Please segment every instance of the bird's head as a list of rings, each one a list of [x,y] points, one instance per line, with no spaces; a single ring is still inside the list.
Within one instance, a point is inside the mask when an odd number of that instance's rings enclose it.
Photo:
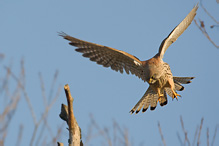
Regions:
[[[151,59],[146,61],[145,68],[146,75],[145,76],[146,80],[149,84],[153,84],[161,77],[162,73],[161,68],[162,68],[159,61],[157,59],[153,58]]]

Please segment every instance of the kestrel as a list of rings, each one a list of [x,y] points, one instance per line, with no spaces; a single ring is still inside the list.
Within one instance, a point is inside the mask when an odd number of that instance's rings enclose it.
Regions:
[[[169,46],[176,41],[179,36],[186,30],[193,20],[196,14],[198,7],[198,3],[190,12],[180,24],[175,27],[172,31],[162,42],[159,48],[159,52],[155,56],[150,59],[145,61],[141,61],[136,57],[123,51],[119,50],[109,47],[97,44],[84,41],[70,36],[62,32],[63,33],[58,34],[65,39],[70,41],[70,45],[77,47],[75,50],[78,52],[83,53],[84,57],[90,58],[90,60],[95,62],[106,67],[111,67],[111,69],[121,73],[125,70],[128,75],[129,73],[134,74],[143,80],[144,82],[147,81],[149,85],[149,87],[146,92],[136,105],[132,108],[130,112],[133,113],[135,112],[137,114],[142,108],[142,112],[145,112],[150,105],[150,109],[153,110],[156,108],[158,101],[161,106],[167,105],[167,94],[174,99],[174,98],[178,99],[179,94],[175,91],[181,91],[185,88],[180,84],[186,84],[191,83],[191,80],[195,77],[173,77],[168,63],[164,62],[163,59],[164,54]]]

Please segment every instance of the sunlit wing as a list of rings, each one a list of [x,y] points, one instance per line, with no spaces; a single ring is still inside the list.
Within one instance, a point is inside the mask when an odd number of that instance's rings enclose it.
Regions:
[[[101,45],[84,41],[70,36],[62,32],[58,34],[63,37],[65,39],[70,41],[70,45],[77,47],[76,51],[82,53],[84,57],[90,58],[90,60],[96,62],[96,63],[104,66],[105,67],[111,67],[111,69],[116,71],[120,71],[122,74],[124,69],[128,75],[130,71],[132,75],[133,74],[134,74],[143,80],[144,80],[142,63],[139,59],[134,56],[123,51],[118,50],[116,49]]]
[[[184,19],[178,26],[176,26],[168,36],[168,37],[163,40],[160,46],[159,51],[160,57],[163,58],[163,56],[169,46],[176,41],[179,36],[186,30],[193,20],[196,14],[196,12],[198,8],[198,4],[197,4]]]
[[[131,110],[130,112],[132,115],[135,111],[136,114],[139,113],[139,112],[142,108],[142,112],[145,112],[149,107],[150,105],[150,109],[153,110],[155,109],[157,105],[158,95],[152,88],[150,85],[149,87],[143,96],[138,102]]]

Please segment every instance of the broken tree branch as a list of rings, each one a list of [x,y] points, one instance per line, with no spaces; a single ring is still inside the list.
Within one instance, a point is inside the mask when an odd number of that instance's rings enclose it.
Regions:
[[[70,89],[68,85],[67,83],[64,87],[65,92],[68,105],[69,106],[62,104],[61,112],[60,115],[59,115],[61,119],[67,122],[69,129],[69,141],[68,139],[69,146],[83,146],[83,144],[81,138],[81,130],[77,123],[76,119],[74,115],[73,108],[73,100],[74,100],[72,96],[71,97]]]

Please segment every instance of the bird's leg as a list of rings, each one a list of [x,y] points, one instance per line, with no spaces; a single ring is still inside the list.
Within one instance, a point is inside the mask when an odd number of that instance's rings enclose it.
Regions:
[[[160,88],[158,88],[157,91],[159,98],[158,96],[157,103],[158,101],[161,102],[161,99],[164,95],[160,93]]]
[[[181,95],[176,93],[172,88],[171,89],[173,93],[173,98],[172,96],[173,100],[175,97],[178,101],[178,97],[177,96],[181,97]]]
[[[164,95],[160,93],[160,88],[157,88],[157,92],[159,97],[165,96]]]
[[[174,89],[175,87],[173,79],[169,79],[168,81],[172,92],[173,94],[172,98],[174,99],[175,97],[178,101],[178,97],[177,96],[181,97],[181,95],[177,94],[175,90]]]

